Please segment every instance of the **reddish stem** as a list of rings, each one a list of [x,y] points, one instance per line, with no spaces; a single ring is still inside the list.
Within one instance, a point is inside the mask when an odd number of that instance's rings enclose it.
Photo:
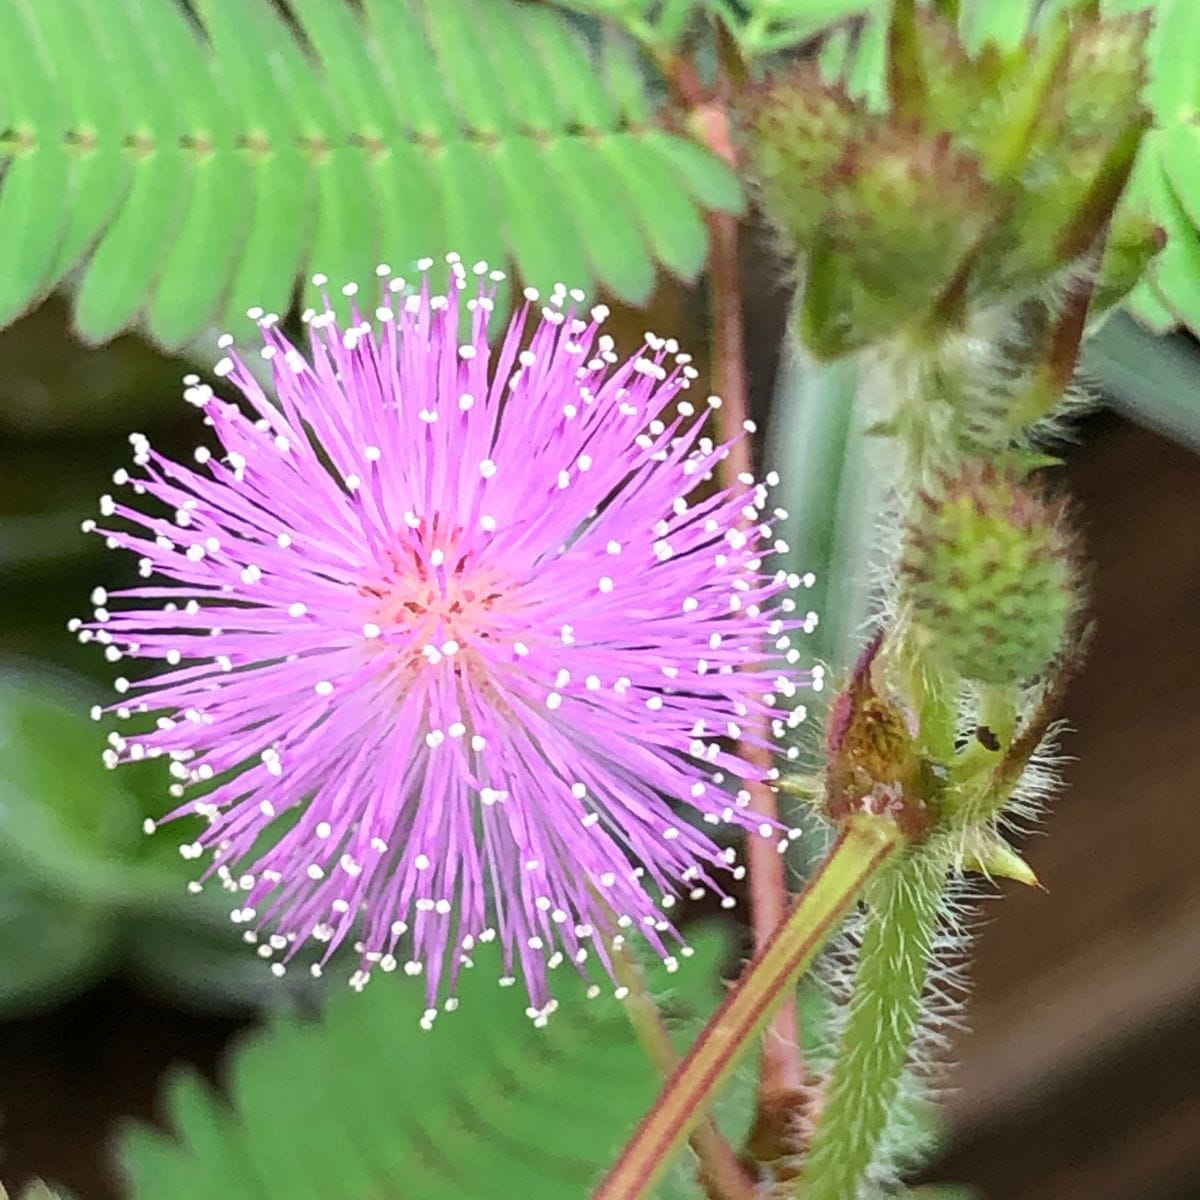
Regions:
[[[739,488],[739,477],[753,474],[752,444],[744,429],[750,413],[739,255],[740,224],[735,215],[714,212],[706,215],[710,236],[709,282],[713,327],[713,387],[723,400],[717,414],[719,441],[729,444],[729,453],[719,466],[723,485]],[[705,89],[691,61],[679,58],[668,64],[671,86],[689,114],[691,126],[710,149],[736,171],[740,163],[729,112],[730,81],[727,68],[723,69],[715,91]],[[745,845],[755,951],[761,951],[784,918],[789,902],[785,862],[773,840],[751,835]],[[790,996],[774,1017],[765,1034],[759,1085],[760,1110],[796,1093],[805,1082],[796,999]],[[738,750],[746,760],[765,774],[773,766],[766,720],[762,720]],[[751,809],[770,823],[779,823],[775,791],[765,783],[745,781]]]
[[[665,1083],[657,1101],[643,1119],[628,1144],[593,1195],[593,1200],[640,1200],[650,1192],[679,1145],[705,1116],[714,1096],[754,1037],[783,999],[793,997],[796,981],[825,945],[869,881],[876,876],[904,844],[898,828],[889,822],[859,815],[844,827],[818,870],[810,877],[786,920],[761,949]]]
[[[751,442],[744,431],[749,409],[739,271],[739,226],[736,218],[725,214],[711,214],[708,219],[711,245],[710,286],[713,318],[714,384],[723,402],[717,413],[720,441],[730,443],[729,455],[721,464],[724,485],[736,488],[740,476],[753,473]],[[755,950],[761,950],[784,918],[789,903],[785,861],[774,840],[752,835],[746,841],[746,856]],[[765,1034],[759,1086],[760,1106],[783,1093],[796,1092],[806,1079],[799,1044],[799,1024],[795,997],[790,997],[776,1014]],[[761,743],[770,740],[765,718],[751,731],[755,739],[740,746],[742,756],[765,774],[773,765],[771,752]],[[772,823],[779,821],[775,791],[764,782],[745,781],[753,811]]]
[[[673,1041],[636,960],[625,947],[614,950],[613,958],[618,980],[629,990],[625,1002],[626,1010],[648,1056],[665,1080],[677,1069],[680,1061]],[[739,1160],[736,1153],[711,1116],[697,1123],[689,1139],[699,1164],[699,1180],[709,1200],[755,1200],[756,1185]]]

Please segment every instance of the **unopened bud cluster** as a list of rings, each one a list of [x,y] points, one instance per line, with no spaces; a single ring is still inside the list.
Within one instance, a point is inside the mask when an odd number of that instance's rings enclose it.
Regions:
[[[799,311],[800,337],[818,358],[832,358],[871,345],[918,321],[954,325],[967,307],[1032,293],[1089,252],[1109,223],[1147,117],[1139,101],[1149,20],[1145,12],[1111,20],[1077,14],[1046,20],[1040,34],[1006,55],[990,44],[973,57],[965,51],[953,24],[932,10],[921,9],[912,44],[893,48],[891,113],[872,112],[808,65],[763,84],[743,107],[742,119],[751,170],[765,208],[786,246],[804,265]],[[1098,289],[1110,303],[1137,278],[1129,263],[1142,264],[1158,245],[1158,233],[1147,221],[1123,223],[1123,241],[1100,267]]]

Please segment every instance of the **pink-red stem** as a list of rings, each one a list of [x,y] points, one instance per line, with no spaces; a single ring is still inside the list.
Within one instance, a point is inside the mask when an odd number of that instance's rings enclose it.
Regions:
[[[721,481],[728,487],[739,487],[739,477],[753,474],[752,443],[744,428],[750,414],[740,271],[740,223],[735,215],[715,212],[707,215],[710,238],[709,283],[713,324],[712,341],[714,387],[723,400],[717,415],[720,440],[731,444],[729,456],[721,463]],[[729,114],[730,75],[727,65],[714,92],[704,88],[690,60],[676,60],[667,71],[678,98],[688,111],[691,127],[703,141],[735,171],[740,163]],[[760,951],[785,917],[789,897],[784,859],[771,839],[751,837],[746,850],[754,946]],[[806,1081],[795,998],[790,996],[775,1016],[765,1036],[759,1087],[760,1109],[801,1088]],[[778,822],[778,807],[773,789],[764,783],[747,782],[752,809],[770,823]],[[763,724],[739,750],[748,761],[765,772],[772,766],[771,754],[764,746],[770,733]]]
[[[737,218],[726,214],[709,215],[711,247],[710,268],[715,388],[723,399],[718,413],[720,441],[732,443],[728,457],[721,463],[725,486],[738,486],[738,476],[753,474],[751,442],[743,428],[749,414],[744,328],[739,271],[739,227]],[[788,902],[785,861],[773,839],[751,836],[746,846],[752,927],[756,949],[762,949],[784,918]],[[766,1032],[759,1085],[760,1103],[804,1086],[804,1068],[799,1045],[799,1025],[795,997],[788,997]],[[766,783],[747,781],[752,810],[774,823],[779,819],[775,791]],[[771,752],[762,745],[747,742],[740,747],[741,755],[765,773],[773,766]],[[758,741],[767,741],[768,729],[753,729]]]

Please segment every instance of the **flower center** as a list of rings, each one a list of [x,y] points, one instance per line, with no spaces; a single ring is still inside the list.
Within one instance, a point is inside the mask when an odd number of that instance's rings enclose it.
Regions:
[[[503,607],[506,592],[494,573],[471,562],[471,555],[461,549],[457,532],[439,536],[436,529],[427,533],[423,527],[415,530],[412,540],[388,551],[377,581],[361,586],[360,592],[370,603],[371,620],[383,631],[402,632],[416,654],[437,662],[426,648],[432,647],[442,654],[456,654],[497,638],[499,609]]]

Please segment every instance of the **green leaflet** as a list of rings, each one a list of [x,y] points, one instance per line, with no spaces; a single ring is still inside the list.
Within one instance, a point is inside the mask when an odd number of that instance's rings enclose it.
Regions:
[[[75,182],[64,136],[69,118],[60,93],[43,88],[42,81],[51,71],[48,50],[39,30],[24,10],[10,6],[0,10],[0,84],[7,92],[10,126],[5,147],[12,156],[4,177],[5,186],[0,194],[0,243],[6,247],[4,271],[0,273],[0,324],[12,321],[39,295],[50,273],[70,207]]]
[[[0,194],[0,236],[11,249],[5,260],[5,269],[0,274],[0,322],[8,324],[22,313],[40,294],[54,264],[63,228],[64,208],[46,206],[46,196],[69,197],[74,188],[72,165],[65,146],[51,143],[14,156],[5,173],[3,190]]]
[[[119,143],[127,126],[122,90],[109,86],[116,66],[111,42],[115,31],[111,23],[97,24],[92,8],[82,9],[66,0],[48,0],[27,10],[35,17],[52,63],[72,63],[71,47],[83,28],[91,38],[92,52],[75,63],[76,69],[57,72],[64,93],[75,138],[71,147],[75,160],[74,195],[53,266],[45,282],[47,287],[55,286],[91,246],[101,231],[108,225],[130,182],[129,162],[124,155],[101,151],[97,147]]]
[[[654,129],[647,129],[642,139],[649,147],[664,158],[680,175],[686,187],[701,205],[714,210],[740,215],[745,211],[745,197],[739,180],[731,168],[694,142]]]
[[[1128,196],[1133,203],[1147,203],[1151,217],[1167,231],[1167,247],[1160,256],[1161,262],[1151,266],[1150,276],[1159,301],[1193,332],[1200,328],[1200,294],[1195,274],[1188,275],[1198,242],[1196,193],[1200,185],[1200,156],[1196,149],[1196,120],[1200,107],[1200,80],[1189,66],[1200,52],[1200,7],[1186,0],[1157,0],[1154,27],[1148,45],[1148,81],[1144,96],[1153,114],[1156,134],[1149,136],[1137,174],[1151,177],[1143,190],[1136,176]],[[1144,291],[1140,297],[1135,292],[1130,306],[1136,315],[1147,315],[1152,326],[1165,331],[1162,305],[1156,309]],[[1107,7],[1117,12],[1130,6],[1111,0]],[[1167,181],[1160,186],[1160,164]]]
[[[648,125],[653,118],[645,85],[645,65],[631,40],[620,31],[612,27],[605,27],[601,51],[601,58],[606,89],[615,101],[622,116],[632,126]]]
[[[636,305],[644,304],[649,298],[654,284],[653,261],[637,222],[637,209],[621,182],[606,166],[603,158],[582,141],[563,139],[547,145],[546,156],[551,170],[555,172],[577,218],[580,238],[596,277],[615,294]]]
[[[505,232],[497,225],[497,215],[501,208],[501,182],[488,159],[485,147],[477,142],[455,141],[446,144],[434,158],[435,169],[442,182],[441,206],[446,226],[447,243],[468,263],[484,260],[494,267],[504,260]]]
[[[608,995],[586,1001],[582,984],[565,965],[559,975],[560,1007],[543,1030],[531,1026],[519,988],[498,988],[499,960],[492,946],[478,947],[458,986],[460,1011],[440,1017],[428,1033],[418,1026],[425,1005],[423,980],[380,974],[360,996],[348,989],[332,994],[318,1023],[286,1015],[236,1053],[227,1071],[229,1107],[191,1073],[177,1077],[167,1089],[164,1106],[179,1143],[141,1127],[131,1130],[121,1147],[133,1200],[253,1195],[264,1200],[337,1200],[376,1195],[402,1195],[408,1200],[441,1200],[454,1196],[509,1200],[583,1200],[657,1090],[657,1077],[635,1040],[620,1004]],[[653,972],[653,983],[684,1043],[715,1004],[719,991],[716,969],[724,953],[724,938],[703,931],[676,975]],[[700,1193],[682,1168],[659,1191],[660,1200],[698,1200]]]
[[[409,142],[399,140],[388,150],[368,163],[378,204],[381,256],[399,275],[409,271],[417,260],[430,254],[431,248],[448,244],[445,231],[444,216],[436,199],[439,195],[437,173],[426,154]]]
[[[452,88],[463,127],[489,137],[515,133],[517,126],[486,48],[488,26],[494,17],[490,11],[485,17],[478,0],[458,0],[450,5],[438,2],[424,4],[429,39],[437,58],[443,79]],[[504,6],[485,5],[496,17],[504,21]]]
[[[79,335],[88,342],[104,342],[135,320],[158,278],[164,258],[184,216],[191,183],[191,157],[183,142],[189,131],[188,110],[196,104],[196,83],[187,72],[177,82],[167,64],[171,55],[163,41],[164,25],[160,20],[144,21],[144,10],[130,1],[97,18],[111,21],[112,66],[121,78],[137,80],[137,106],[131,92],[125,116],[131,120],[118,146],[101,145],[97,129],[96,155],[117,153],[131,161],[131,178],[124,199],[102,235],[87,267],[76,298],[75,317]],[[75,59],[87,53],[91,42],[83,37],[86,28],[78,25],[79,33],[73,47]],[[71,59],[58,65],[61,72],[74,69]],[[176,82],[181,100],[176,104]]]
[[[469,262],[484,257],[534,283],[603,284],[620,300],[643,302],[653,281],[653,258],[684,278],[695,277],[707,254],[704,206],[739,212],[743,202],[738,181],[704,149],[650,127],[656,106],[646,69],[629,40],[610,30],[592,46],[560,12],[504,0],[296,0],[288,21],[270,0],[96,0],[80,13],[66,0],[0,0],[0,102],[8,135],[0,148],[0,240],[11,249],[0,284],[0,323],[13,321],[73,271],[76,328],[87,341],[102,342],[136,322],[164,347],[182,347],[218,324],[237,328],[250,305],[286,312],[302,273],[326,273],[336,305],[345,281],[369,285],[377,262],[410,271],[415,259],[458,251]],[[307,283],[303,304],[318,302]]]
[[[194,162],[190,200],[173,244],[169,247],[147,316],[147,327],[155,340],[166,346],[180,345],[190,339],[200,321],[207,323],[216,319],[243,244],[242,231],[231,227],[229,213],[247,210],[251,196],[251,172],[243,156],[227,149]]]
[[[225,306],[225,325],[237,330],[248,308],[258,305],[268,312],[286,313],[291,304],[296,276],[304,265],[305,249],[312,237],[315,184],[303,153],[288,143],[250,159],[251,195],[243,220],[247,222],[247,233]]]
[[[80,338],[91,343],[103,343],[133,323],[155,283],[174,236],[183,221],[191,183],[189,163],[183,151],[170,145],[135,160],[129,191],[89,263],[75,302],[75,325]]]
[[[1151,76],[1146,89],[1146,99],[1156,114],[1156,123],[1163,127],[1179,122],[1195,119],[1200,101],[1200,82],[1194,69],[1194,57],[1190,52],[1200,45],[1200,8],[1186,0],[1159,0],[1155,5],[1155,26],[1150,39]]]
[[[1194,327],[1200,327],[1200,234],[1184,204],[1178,180],[1178,172],[1172,170],[1172,162],[1177,162],[1192,152],[1189,143],[1193,136],[1189,130],[1180,127],[1168,133],[1157,135],[1147,150],[1141,173],[1143,186],[1155,216],[1167,234],[1167,245],[1150,268],[1150,280],[1165,303],[1178,319]],[[1186,143],[1171,148],[1167,139]]]
[[[634,134],[620,133],[602,142],[609,167],[619,178],[638,211],[644,234],[658,259],[683,280],[692,281],[703,267],[707,254],[707,233],[701,216],[681,183],[678,172],[653,146]]]
[[[522,282],[548,291],[555,282],[590,289],[591,279],[587,258],[571,217],[571,203],[562,193],[558,179],[549,168],[541,144],[530,138],[511,137],[496,144],[490,163],[502,186],[509,217],[509,240],[521,265]],[[542,179],[542,188],[535,192],[528,188],[530,178]]]
[[[1125,306],[1147,330],[1158,336],[1164,336],[1171,333],[1177,327],[1175,315],[1163,302],[1158,292],[1144,279],[1134,288],[1126,299]]]
[[[595,70],[591,55],[575,28],[547,8],[539,6],[529,6],[521,12],[527,39],[527,58],[531,50],[543,64],[558,98],[566,122],[593,133],[616,128],[620,124],[617,107]]]
[[[149,330],[156,340],[167,346],[183,344],[199,324],[215,321],[242,245],[242,231],[230,216],[246,210],[250,193],[246,162],[237,147],[237,124],[234,113],[221,90],[211,96],[212,82],[205,58],[181,11],[175,5],[163,5],[154,0],[134,0],[131,11],[145,32],[171,79],[171,91],[186,123],[185,139],[192,173],[189,201],[163,263],[146,317]]]

